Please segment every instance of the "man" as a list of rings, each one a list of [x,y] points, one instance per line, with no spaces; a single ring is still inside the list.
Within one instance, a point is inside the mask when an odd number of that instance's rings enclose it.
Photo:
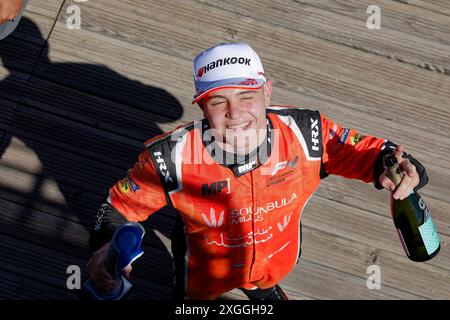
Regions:
[[[14,31],[18,24],[22,16],[26,6],[29,0],[0,0],[0,40],[5,38]]]
[[[91,237],[91,248],[96,250],[88,264],[88,271],[92,279],[104,289],[113,288],[114,283],[104,268],[104,261],[112,234],[119,225],[127,221],[142,221],[165,205],[173,206],[178,212],[172,243],[175,271],[174,298],[213,299],[234,288],[241,288],[250,299],[265,299],[286,300],[286,296],[278,284],[293,268],[300,258],[301,232],[301,212],[321,181],[330,173],[374,183],[377,188],[395,189],[395,185],[386,175],[381,159],[385,153],[394,151],[405,174],[401,183],[395,191],[394,198],[405,198],[410,191],[426,184],[427,178],[424,167],[403,151],[403,147],[382,139],[359,135],[355,130],[344,128],[328,119],[318,112],[290,107],[270,106],[272,82],[266,79],[260,59],[249,45],[242,43],[228,43],[215,46],[199,54],[194,61],[194,76],[196,92],[193,103],[198,103],[206,118],[199,122],[194,122],[148,141],[138,161],[127,177],[117,183],[110,189],[108,198],[99,211]]]

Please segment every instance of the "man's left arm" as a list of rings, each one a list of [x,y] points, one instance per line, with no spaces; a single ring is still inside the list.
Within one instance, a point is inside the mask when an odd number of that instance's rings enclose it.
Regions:
[[[395,185],[389,178],[383,164],[383,156],[387,153],[394,152],[404,176],[400,184],[394,193],[394,197],[401,199],[405,198],[412,190],[416,191],[422,187],[429,181],[424,166],[413,157],[404,151],[404,147],[383,139],[371,136],[364,136],[358,133],[355,129],[349,128],[344,128],[321,115],[322,136],[323,148],[321,177],[325,177],[329,174],[333,174],[360,180],[367,182],[373,182],[376,188],[380,189],[384,188],[391,191],[395,189]]]

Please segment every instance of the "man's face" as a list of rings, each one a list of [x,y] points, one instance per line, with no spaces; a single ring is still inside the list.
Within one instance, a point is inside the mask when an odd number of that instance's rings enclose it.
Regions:
[[[215,137],[218,141],[223,143],[222,147],[227,151],[242,154],[246,154],[254,150],[266,138],[266,108],[270,103],[272,87],[271,81],[267,81],[259,90],[249,90],[244,88],[238,89],[223,89],[212,92],[199,103],[213,130]]]

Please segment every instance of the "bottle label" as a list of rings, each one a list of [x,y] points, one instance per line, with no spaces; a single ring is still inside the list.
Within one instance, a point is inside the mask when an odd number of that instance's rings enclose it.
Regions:
[[[431,216],[428,216],[428,218],[423,225],[419,226],[419,230],[427,252],[430,255],[436,251],[438,249],[440,242],[438,235],[433,222]]]

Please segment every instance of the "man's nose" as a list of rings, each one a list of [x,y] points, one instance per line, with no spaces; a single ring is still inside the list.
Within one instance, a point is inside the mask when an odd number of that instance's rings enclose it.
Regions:
[[[242,111],[242,110],[239,104],[235,102],[230,101],[228,104],[227,117],[230,119],[235,120],[240,118]]]

